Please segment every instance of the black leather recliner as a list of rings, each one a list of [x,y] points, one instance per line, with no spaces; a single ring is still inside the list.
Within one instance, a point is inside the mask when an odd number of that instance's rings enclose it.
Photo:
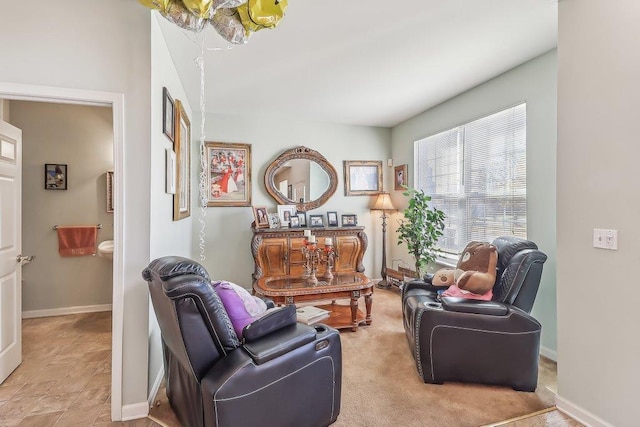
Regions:
[[[336,330],[325,325],[309,326],[296,322],[295,306],[289,306],[271,312],[245,327],[243,342],[239,341],[231,322],[218,295],[211,285],[207,271],[197,262],[181,257],[165,257],[153,260],[143,272],[144,279],[148,281],[152,302],[161,331],[164,361],[166,391],[171,405],[183,426],[327,426],[336,420],[340,411],[342,362],[340,336]]]
[[[483,301],[437,296],[438,289],[426,281],[418,280],[406,283],[402,290],[402,303],[404,327],[409,344],[416,362],[418,373],[426,383],[441,384],[445,381],[468,382],[510,386],[518,391],[534,391],[537,385],[541,325],[536,319],[529,315],[537,293],[546,256],[533,242],[515,237],[499,237],[492,242],[498,249],[497,272],[492,301]]]

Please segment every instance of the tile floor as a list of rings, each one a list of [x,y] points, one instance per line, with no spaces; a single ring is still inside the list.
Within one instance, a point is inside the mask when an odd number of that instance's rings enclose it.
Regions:
[[[110,421],[111,347],[111,312],[101,312],[23,320],[23,362],[0,387],[0,426],[55,426],[159,426],[148,418],[128,422],[114,423]]]

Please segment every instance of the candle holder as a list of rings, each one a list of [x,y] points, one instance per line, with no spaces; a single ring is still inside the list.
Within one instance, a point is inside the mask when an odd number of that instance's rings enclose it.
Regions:
[[[315,242],[311,242],[305,239],[301,250],[305,260],[305,266],[304,264],[305,271],[302,278],[306,279],[307,283],[313,285],[318,285],[318,280],[316,276],[318,264],[320,261],[320,250]]]
[[[334,277],[332,271],[334,266],[335,258],[335,252],[332,244],[325,244],[323,256],[322,260],[326,264],[326,268],[322,278],[330,282]]]

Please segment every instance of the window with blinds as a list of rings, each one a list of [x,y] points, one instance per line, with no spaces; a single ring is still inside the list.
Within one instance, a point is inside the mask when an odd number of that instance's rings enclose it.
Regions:
[[[511,235],[526,238],[526,103],[513,107],[447,131],[416,141],[414,148],[415,181],[416,187],[432,197],[432,204],[446,214],[444,234],[439,241],[439,248],[446,253],[458,255],[470,240],[489,241],[501,235]]]

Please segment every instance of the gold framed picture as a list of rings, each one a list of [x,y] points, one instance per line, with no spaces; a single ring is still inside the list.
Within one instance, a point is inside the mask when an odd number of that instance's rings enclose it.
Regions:
[[[405,164],[394,167],[394,190],[405,190],[408,185],[408,164]]]
[[[225,207],[230,206],[251,206],[251,144],[206,142],[206,151],[208,190],[207,206]]]
[[[382,173],[382,161],[344,161],[344,174],[345,196],[374,195],[382,191],[383,180]]]
[[[175,193],[173,197],[174,204],[173,215],[173,220],[176,221],[190,216],[191,190],[190,167],[191,124],[186,112],[180,100],[176,100],[175,105],[176,115],[174,148],[176,156],[176,186]]]

